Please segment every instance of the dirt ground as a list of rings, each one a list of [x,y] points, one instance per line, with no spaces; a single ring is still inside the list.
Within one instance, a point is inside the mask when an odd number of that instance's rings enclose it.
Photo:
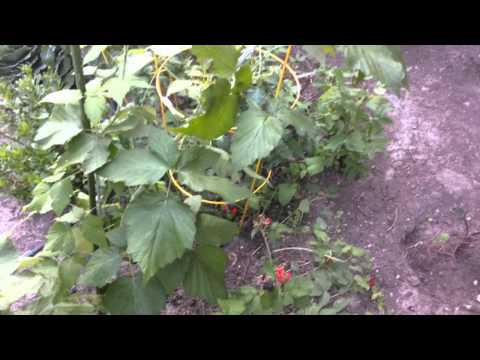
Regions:
[[[335,185],[339,187],[338,198],[327,200],[321,196],[312,196],[311,220],[341,211],[343,216],[331,225],[331,230],[344,239],[367,250],[373,258],[378,285],[383,289],[388,314],[480,314],[480,116],[480,102],[476,101],[480,94],[480,46],[423,45],[403,47],[411,87],[399,97],[390,96],[394,109],[392,116],[394,123],[388,130],[390,144],[387,151],[372,161],[370,175],[353,183],[336,176],[324,176],[314,180],[320,182],[320,188]],[[258,251],[259,243],[238,239],[227,248],[231,262],[226,276],[229,287],[250,283],[261,265],[262,250]],[[50,219],[37,217],[19,226],[13,240],[21,252],[40,243]],[[21,219],[19,203],[7,197],[0,197],[0,235],[13,226]],[[193,301],[182,303],[182,294],[178,294],[167,305],[166,314],[208,313],[210,308]],[[302,246],[309,240],[307,236],[287,238],[282,246]]]
[[[399,99],[392,97],[394,123],[388,131],[391,142],[386,153],[380,156],[373,162],[370,176],[350,184],[343,184],[334,205],[344,211],[343,223],[348,224],[341,233],[347,241],[364,247],[373,256],[379,283],[385,294],[387,308],[395,314],[457,314],[480,313],[480,183],[480,104],[477,100],[480,93],[480,46],[436,46],[405,46],[405,58],[409,71],[410,89]]]

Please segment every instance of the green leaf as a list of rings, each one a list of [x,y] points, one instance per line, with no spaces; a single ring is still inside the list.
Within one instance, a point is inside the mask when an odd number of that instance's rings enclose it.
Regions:
[[[153,279],[144,286],[141,273],[139,273],[133,278],[122,277],[118,279],[109,286],[104,297],[103,304],[108,311],[114,315],[156,315],[161,312],[165,305],[166,296],[163,287],[158,279]]]
[[[104,50],[108,48],[111,45],[93,45],[89,50],[83,59],[83,63],[84,65],[96,60]]]
[[[148,88],[150,85],[144,81],[136,78],[128,77],[124,79],[119,77],[115,77],[106,81],[104,85],[102,86],[102,90],[106,96],[113,99],[118,105],[118,106],[122,106],[124,98],[128,93],[132,87]]]
[[[41,103],[65,104],[78,104],[82,97],[81,90],[62,89],[64,90],[57,91],[49,94],[43,98],[40,102]]]
[[[251,68],[249,65],[243,65],[235,74],[235,89],[238,93],[242,93],[244,92],[249,88],[250,88],[253,82],[253,76]]]
[[[163,161],[167,165],[171,168],[174,167],[179,157],[179,153],[177,149],[177,146],[174,140],[165,130],[151,126],[149,126],[148,144],[153,153]]]
[[[298,187],[297,184],[283,183],[278,186],[278,198],[279,202],[282,206],[286,206],[292,199],[295,195],[297,191]]]
[[[141,267],[147,281],[156,274],[158,270],[171,263],[176,259],[181,257],[187,249],[192,249],[196,230],[194,214],[189,207],[172,198],[165,198],[163,194],[151,194],[143,193],[130,204],[125,212],[124,221],[127,231],[128,252]]]
[[[198,213],[201,207],[202,202],[202,197],[198,195],[194,195],[194,196],[189,197],[184,200],[184,203],[189,206],[193,213],[196,214]]]
[[[191,257],[191,253],[186,253],[186,254],[172,263],[159,270],[155,278],[159,280],[168,295],[173,293],[176,289],[180,287],[185,277],[187,271],[190,265]]]
[[[44,251],[49,252],[55,253],[60,252],[68,254],[74,250],[75,245],[75,241],[71,229],[70,225],[59,222],[55,222],[50,228],[48,232],[46,237],[46,241]]]
[[[60,217],[56,218],[56,222],[61,222],[73,224],[78,222],[85,214],[85,212],[83,209],[76,206],[72,206],[72,210],[65,214]]]
[[[83,267],[84,261],[83,259],[75,256],[72,256],[62,261],[59,265],[59,270],[58,274],[59,278],[59,286],[54,301],[60,301],[61,298],[69,294],[70,290],[75,284],[78,278]]]
[[[227,131],[233,127],[235,118],[239,107],[239,94],[231,92],[230,83],[224,79],[220,79],[205,91],[206,102],[205,113],[190,120],[187,127],[169,129],[174,132],[197,137],[206,140],[212,140],[227,133]]]
[[[240,55],[240,51],[237,50],[234,45],[193,45],[192,52],[197,58],[201,62],[211,59],[213,60],[213,64],[212,68],[214,73],[219,76],[225,78],[232,76],[235,71],[238,59]]]
[[[180,79],[172,82],[168,87],[166,95],[167,97],[172,95],[186,90],[191,87],[192,87],[193,83],[191,80],[184,80]]]
[[[309,213],[310,209],[310,201],[307,199],[305,199],[301,201],[298,208],[299,211],[305,214],[305,213]]]
[[[222,312],[226,315],[240,315],[244,313],[246,309],[246,306],[244,301],[240,299],[219,299],[218,301],[220,308],[221,306]]]
[[[79,283],[88,286],[94,286],[100,288],[113,281],[115,278],[120,267],[122,258],[116,250],[110,249],[97,249],[92,255],[86,266],[85,272],[80,276]]]
[[[307,166],[307,171],[310,176],[313,176],[318,174],[324,171],[325,167],[325,161],[323,157],[322,156],[318,156],[318,157],[305,158],[305,163]]]
[[[87,116],[93,124],[99,124],[102,119],[108,108],[106,99],[102,96],[87,96],[84,104],[85,112]]]
[[[121,225],[120,226],[106,233],[106,236],[111,243],[116,246],[120,248],[124,248],[127,247],[126,229],[125,226]]]
[[[400,48],[396,45],[342,45],[337,47],[344,53],[347,62],[352,68],[360,70],[368,76],[372,77],[398,92],[401,87],[406,85],[406,70]]]
[[[103,221],[100,217],[90,214],[84,217],[80,223],[80,229],[85,239],[94,244],[102,248],[108,247],[107,239],[103,227]]]
[[[78,226],[76,226],[72,228],[72,232],[75,244],[75,252],[80,255],[84,256],[88,256],[94,251],[94,247],[92,243],[86,238],[81,230]]]
[[[200,244],[195,250],[192,257],[190,266],[185,277],[184,284],[185,291],[189,296],[202,298],[212,303],[216,303],[218,299],[222,299],[226,297],[225,280],[225,272],[227,261],[227,257],[224,251],[215,246],[206,244]]]
[[[450,237],[448,233],[441,233],[435,240],[439,242],[441,242],[445,243],[449,241]]]
[[[269,155],[272,150],[277,146],[281,139],[283,134],[283,126],[280,120],[274,117],[269,116],[265,113],[261,111],[251,109],[241,114],[238,123],[238,129],[233,138],[232,147],[232,160],[233,164],[236,169],[242,169],[248,166],[258,159],[262,159]]]
[[[155,54],[159,56],[166,57],[174,56],[182,52],[192,48],[192,45],[152,45],[150,48]]]
[[[8,236],[0,236],[0,279],[1,280],[5,277],[7,277],[14,272],[17,266],[17,261],[18,255],[16,250]],[[1,287],[2,281],[0,281],[0,285]]]
[[[295,298],[299,298],[307,296],[310,296],[313,290],[314,285],[311,279],[307,278],[294,278],[284,286],[285,292],[288,292],[291,296]]]
[[[44,214],[52,210],[59,216],[70,203],[70,197],[73,192],[72,182],[67,178],[66,178],[52,185],[51,187],[46,184],[41,183],[35,188],[33,200],[29,204],[24,207],[24,211],[27,211],[37,213]]]
[[[111,142],[110,139],[100,137],[97,135],[82,133],[74,138],[68,145],[65,153],[59,158],[58,165],[61,167],[66,167],[74,164],[81,163],[86,175],[98,169],[108,162],[109,152],[108,148]]]
[[[112,121],[113,125],[108,126],[104,128],[103,132],[106,134],[130,131],[135,129],[147,123],[151,123],[155,120],[156,116],[156,112],[154,108],[151,107],[131,106],[127,108],[122,110],[117,113]]]
[[[149,184],[153,184],[162,178],[168,169],[167,164],[154,154],[147,150],[143,149],[133,149],[135,150],[122,151],[109,163],[97,172],[97,174],[114,182],[124,182],[128,186],[132,186]]]
[[[203,191],[209,191],[220,195],[226,201],[232,203],[248,198],[253,194],[245,187],[238,186],[227,179],[215,176],[204,175],[197,172],[181,171],[179,174],[179,181],[194,191],[200,192]]]
[[[48,120],[39,128],[35,137],[34,140],[40,144],[42,148],[47,149],[55,145],[62,145],[82,131],[82,123],[80,113],[80,106],[67,105],[65,106],[56,106]]]
[[[96,311],[94,305],[85,303],[81,304],[73,303],[58,303],[51,305],[47,306],[43,311],[38,314],[41,315],[95,315]]]
[[[312,120],[297,111],[293,111],[287,108],[282,108],[279,112],[279,117],[284,124],[285,127],[289,125],[294,127],[298,135],[303,136],[314,137],[317,133],[315,126]]]
[[[291,228],[284,224],[276,222],[274,222],[270,227],[268,231],[268,239],[271,241],[276,241],[281,239],[282,235],[286,233],[289,234],[293,233],[293,231]]]
[[[198,218],[197,227],[197,233],[196,238],[200,244],[207,244],[217,246],[223,246],[230,242],[234,236],[238,234],[239,230],[238,226],[232,222],[213,215],[205,214],[200,214]]]

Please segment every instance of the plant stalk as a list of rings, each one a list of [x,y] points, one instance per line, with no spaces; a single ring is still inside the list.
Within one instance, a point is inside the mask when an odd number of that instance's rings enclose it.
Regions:
[[[82,97],[80,103],[81,118],[83,126],[86,131],[91,131],[91,125],[89,120],[86,115],[84,107],[85,101],[85,95],[86,91],[85,84],[85,79],[83,73],[82,59],[79,45],[70,45],[70,49],[75,75],[76,84],[77,88],[81,91]],[[90,204],[91,212],[94,216],[97,214],[96,193],[96,184],[95,175],[92,173],[88,175],[89,200]]]

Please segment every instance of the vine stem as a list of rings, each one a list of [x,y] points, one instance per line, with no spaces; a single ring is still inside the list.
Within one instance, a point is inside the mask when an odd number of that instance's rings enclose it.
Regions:
[[[91,125],[89,120],[86,115],[84,107],[85,101],[85,95],[86,91],[85,84],[85,79],[83,74],[82,59],[79,45],[70,45],[70,50],[75,74],[76,84],[82,95],[80,102],[80,106],[81,118],[83,126],[86,131],[91,131]],[[89,198],[90,206],[93,215],[97,215],[96,192],[96,182],[95,175],[92,173],[88,175]]]

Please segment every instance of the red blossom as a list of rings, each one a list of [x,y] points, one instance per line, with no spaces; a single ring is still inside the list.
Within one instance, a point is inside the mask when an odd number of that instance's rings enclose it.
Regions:
[[[238,209],[235,207],[233,207],[230,209],[231,215],[234,219],[235,218],[238,212]]]
[[[368,282],[370,289],[373,289],[376,285],[376,279],[375,275],[371,275],[369,280]]]
[[[279,283],[282,285],[288,282],[292,277],[292,273],[285,270],[284,266],[279,266],[275,268],[275,275],[278,282]]]
[[[264,217],[263,224],[263,225],[268,226],[270,226],[272,223],[272,219],[268,217],[266,217],[265,219]]]

